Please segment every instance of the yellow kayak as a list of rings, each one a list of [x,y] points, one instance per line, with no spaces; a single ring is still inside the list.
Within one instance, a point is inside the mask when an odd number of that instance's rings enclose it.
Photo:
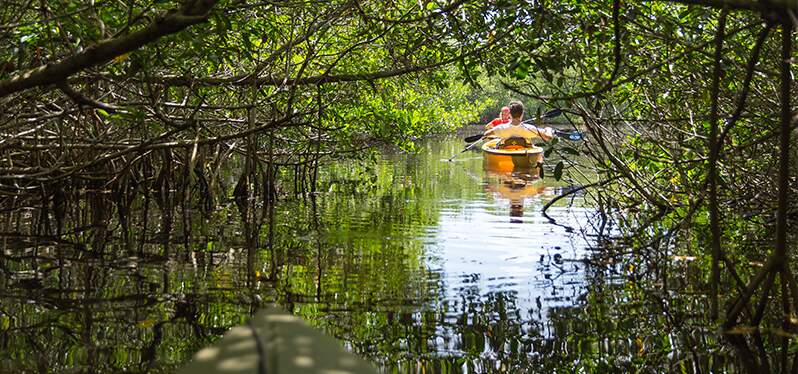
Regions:
[[[543,148],[527,144],[525,141],[512,138],[507,140],[499,147],[500,139],[493,139],[486,142],[482,145],[484,157],[484,163],[487,170],[503,173],[524,171],[528,172],[532,171],[539,173],[539,164],[543,159]]]

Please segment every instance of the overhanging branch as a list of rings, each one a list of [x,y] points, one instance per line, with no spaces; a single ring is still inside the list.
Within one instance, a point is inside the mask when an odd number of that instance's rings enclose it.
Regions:
[[[190,85],[219,86],[225,85],[240,86],[256,85],[277,86],[282,85],[291,86],[308,85],[328,83],[337,83],[359,81],[369,81],[392,77],[435,68],[445,65],[450,62],[442,62],[429,65],[411,67],[386,71],[355,74],[331,75],[324,75],[310,76],[298,78],[260,77],[251,77],[243,79],[229,78],[197,78],[182,76],[171,76],[151,77],[148,79],[150,83],[158,83],[173,86],[186,86]]]
[[[172,10],[158,17],[154,22],[142,29],[127,35],[107,40],[92,46],[77,54],[23,73],[10,79],[0,82],[0,97],[31,88],[60,82],[72,75],[91,67],[105,63],[120,55],[133,51],[164,36],[178,32],[192,25],[205,21],[211,8],[216,4],[217,0],[187,0],[179,10]]]

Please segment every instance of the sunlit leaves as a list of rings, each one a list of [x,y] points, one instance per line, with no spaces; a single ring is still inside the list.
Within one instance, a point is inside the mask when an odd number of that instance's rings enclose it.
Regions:
[[[353,101],[339,101],[329,109],[341,123],[346,123],[346,133],[370,134],[379,139],[396,144],[409,152],[415,149],[414,141],[432,133],[448,132],[476,118],[484,104],[481,100],[470,98],[471,90],[468,86],[451,79],[448,74],[434,75],[422,81],[401,80],[395,83],[384,81],[373,86],[363,85],[354,92]]]

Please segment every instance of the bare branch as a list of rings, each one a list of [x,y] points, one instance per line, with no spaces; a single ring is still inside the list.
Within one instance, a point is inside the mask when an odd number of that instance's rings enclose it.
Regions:
[[[119,108],[115,106],[110,104],[103,103],[93,99],[87,97],[79,92],[75,90],[65,82],[61,82],[56,85],[62,92],[79,105],[83,105],[101,109],[108,111],[114,111]]]

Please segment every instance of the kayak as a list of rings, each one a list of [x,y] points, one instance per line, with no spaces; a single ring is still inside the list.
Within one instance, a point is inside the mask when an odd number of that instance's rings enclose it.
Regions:
[[[539,173],[539,164],[543,159],[543,148],[528,144],[523,139],[517,138],[512,138],[507,140],[499,147],[500,139],[493,139],[489,140],[482,145],[485,166],[487,170],[498,172],[517,172],[524,171],[528,172],[532,171]]]

